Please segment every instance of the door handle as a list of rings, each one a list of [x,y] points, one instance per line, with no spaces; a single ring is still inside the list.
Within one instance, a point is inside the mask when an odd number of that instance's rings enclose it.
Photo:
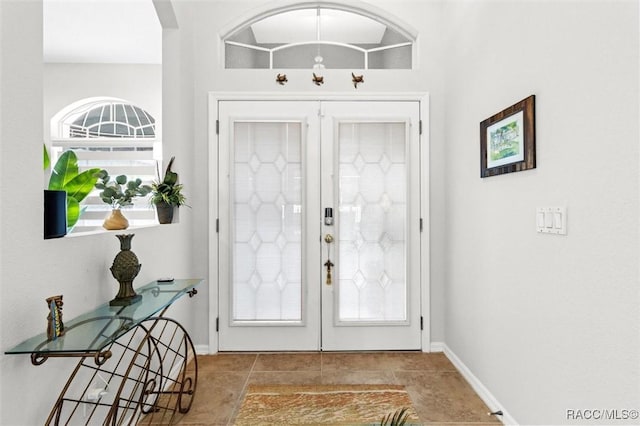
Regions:
[[[332,273],[331,269],[334,265],[329,259],[325,262],[324,266],[327,268],[326,279],[326,285],[332,285]]]
[[[332,285],[332,273],[331,269],[334,265],[332,261],[331,263],[330,256],[330,245],[334,240],[333,236],[330,234],[326,234],[324,238],[324,240],[327,244],[327,260],[324,264],[327,270],[326,275],[326,285]]]

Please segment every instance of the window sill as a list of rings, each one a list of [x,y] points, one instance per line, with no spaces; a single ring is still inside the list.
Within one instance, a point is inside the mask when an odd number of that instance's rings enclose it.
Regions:
[[[158,223],[153,224],[143,225],[134,225],[130,226],[126,229],[120,230],[107,230],[101,227],[97,227],[93,230],[77,232],[73,232],[64,236],[63,238],[72,238],[109,233],[116,233],[128,232],[133,230],[158,227],[162,225]]]

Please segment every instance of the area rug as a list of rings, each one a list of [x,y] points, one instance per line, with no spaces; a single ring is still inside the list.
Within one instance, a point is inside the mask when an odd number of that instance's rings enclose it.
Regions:
[[[250,385],[235,421],[236,426],[290,425],[379,425],[385,416],[407,407],[408,419],[406,424],[419,424],[419,420],[410,398],[403,386],[395,385]]]

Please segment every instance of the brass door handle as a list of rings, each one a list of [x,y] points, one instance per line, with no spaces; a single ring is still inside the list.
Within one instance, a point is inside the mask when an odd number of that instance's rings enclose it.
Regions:
[[[326,283],[327,285],[331,285],[332,283],[332,275],[331,268],[335,265],[329,260],[326,261],[324,265],[327,269],[326,279]]]
[[[326,280],[326,285],[331,285],[332,283],[332,273],[331,269],[334,265],[332,261],[331,263],[330,256],[330,246],[329,246],[334,240],[333,236],[330,234],[326,234],[324,238],[324,240],[327,244],[327,260],[324,264],[324,265],[327,269]]]

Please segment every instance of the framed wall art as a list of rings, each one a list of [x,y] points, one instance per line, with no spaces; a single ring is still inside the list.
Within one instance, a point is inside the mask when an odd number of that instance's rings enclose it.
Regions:
[[[535,152],[535,95],[532,95],[523,100],[486,119],[480,123],[480,132],[481,178],[502,174],[532,169],[536,167]]]

